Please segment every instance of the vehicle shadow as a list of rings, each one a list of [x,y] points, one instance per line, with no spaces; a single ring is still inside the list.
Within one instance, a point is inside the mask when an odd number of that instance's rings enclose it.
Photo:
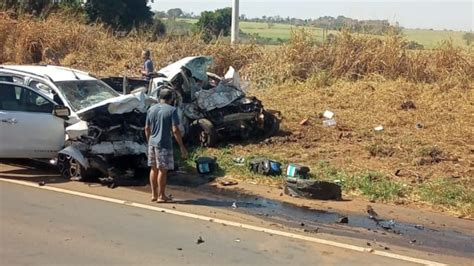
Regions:
[[[36,182],[44,184],[50,183],[51,184],[58,183],[62,183],[69,182],[69,180],[62,178],[55,167],[45,162],[33,160],[25,159],[1,159],[0,164],[6,165],[0,171],[0,177],[2,178],[18,180],[25,181]]]

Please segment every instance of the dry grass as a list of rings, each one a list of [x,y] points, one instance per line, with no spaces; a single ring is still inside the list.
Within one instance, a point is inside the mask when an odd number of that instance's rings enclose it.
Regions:
[[[473,189],[474,164],[474,54],[470,51],[454,48],[448,41],[433,51],[412,51],[405,49],[406,40],[399,36],[391,35],[381,39],[342,33],[333,43],[315,44],[308,32],[294,32],[290,43],[271,49],[252,44],[233,46],[224,41],[207,44],[201,41],[199,36],[162,39],[156,42],[149,42],[145,33],[133,33],[125,37],[116,37],[106,28],[100,25],[87,26],[73,19],[60,19],[58,15],[42,21],[27,17],[16,19],[0,12],[0,63],[8,62],[22,64],[39,62],[43,49],[50,48],[60,60],[61,64],[93,72],[98,75],[121,75],[126,68],[135,69],[141,65],[140,53],[143,48],[151,49],[158,68],[186,56],[197,55],[212,55],[215,59],[213,72],[222,73],[231,65],[240,70],[243,76],[253,82],[253,93],[262,100],[267,108],[280,110],[284,117],[282,126],[289,136],[277,136],[264,143],[235,145],[224,149],[207,151],[224,157],[231,169],[231,156],[245,156],[264,155],[285,161],[307,164],[316,170],[321,161],[327,161],[331,166],[349,173],[371,170],[380,172],[396,182],[404,182],[416,187],[441,178],[466,189],[468,195]],[[436,147],[442,152],[441,158],[430,164],[420,164],[420,150]],[[336,113],[337,127],[323,128],[319,114],[327,109]],[[472,212],[472,201],[458,208],[463,212]],[[400,105],[411,100],[417,108],[407,110]],[[422,201],[430,194],[426,189],[434,186],[422,186]],[[309,126],[300,126],[299,121],[309,117]],[[374,132],[373,127],[384,125],[384,132]],[[239,176],[239,171],[230,170],[231,174]],[[422,129],[417,128],[415,124],[422,124]],[[241,179],[247,178],[240,173]]]

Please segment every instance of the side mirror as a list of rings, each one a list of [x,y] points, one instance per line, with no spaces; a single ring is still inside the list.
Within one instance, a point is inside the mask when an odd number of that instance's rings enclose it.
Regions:
[[[69,108],[65,106],[59,105],[55,105],[53,111],[53,115],[54,115],[61,118],[66,119],[70,116],[71,112]]]

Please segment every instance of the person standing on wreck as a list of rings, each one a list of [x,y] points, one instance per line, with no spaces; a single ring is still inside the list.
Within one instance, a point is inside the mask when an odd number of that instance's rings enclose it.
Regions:
[[[148,164],[151,168],[149,176],[152,196],[150,201],[156,201],[160,203],[171,200],[165,195],[165,190],[168,170],[174,169],[173,145],[172,140],[172,133],[179,145],[182,159],[187,159],[188,153],[183,143],[179,127],[179,120],[176,108],[170,105],[173,96],[171,90],[167,89],[162,89],[159,94],[159,103],[154,105],[148,110],[146,120],[145,133],[148,143]]]
[[[140,72],[144,78],[144,79],[148,80],[152,79],[151,78],[152,73],[153,75],[154,69],[153,63],[151,59],[151,54],[150,50],[143,50],[142,53],[142,58],[144,61],[144,63],[141,69],[140,68]]]

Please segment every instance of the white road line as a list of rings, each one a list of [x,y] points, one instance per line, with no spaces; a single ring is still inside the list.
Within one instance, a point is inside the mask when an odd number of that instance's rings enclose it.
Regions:
[[[397,254],[388,252],[375,250],[368,248],[317,238],[271,229],[215,218],[179,211],[133,202],[101,196],[80,192],[59,188],[48,186],[39,186],[35,183],[24,181],[0,178],[0,181],[46,190],[53,191],[98,200],[145,209],[159,212],[163,212],[184,217],[206,221],[210,221],[216,223],[261,232],[315,243],[341,248],[349,250],[368,253],[381,256],[425,265],[440,266],[445,264],[431,261]]]

